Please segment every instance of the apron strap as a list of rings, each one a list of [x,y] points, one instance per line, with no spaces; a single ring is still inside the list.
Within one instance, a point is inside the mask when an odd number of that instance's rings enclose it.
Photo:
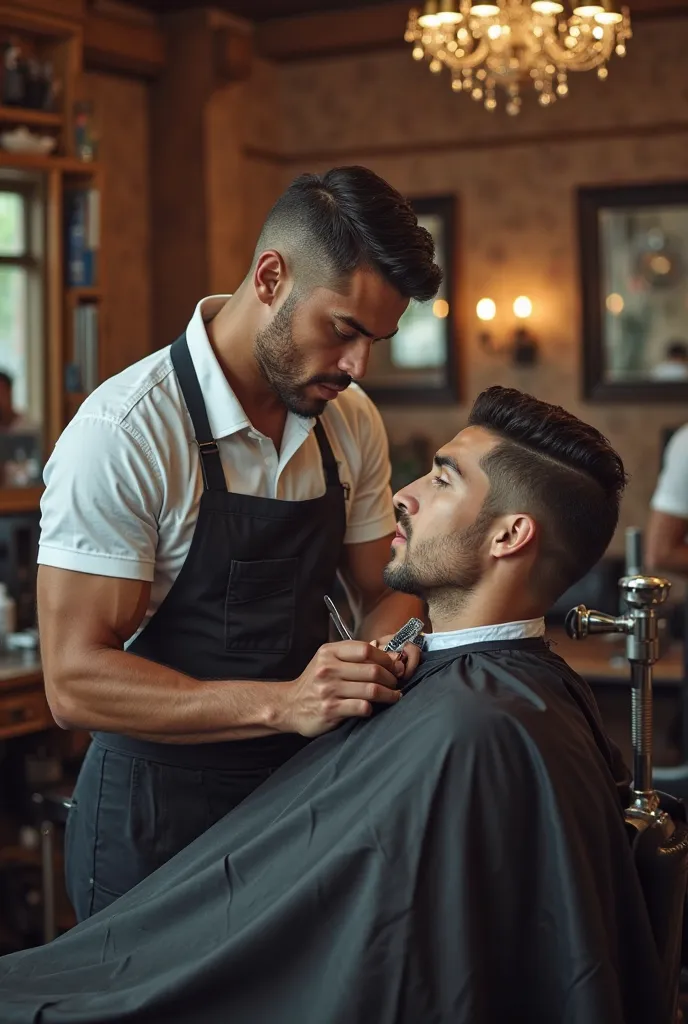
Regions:
[[[194,428],[195,438],[199,451],[204,486],[205,490],[228,491],[217,444],[212,434],[200,386],[189,350],[185,333],[171,345],[170,353],[173,366]]]
[[[326,433],[319,417],[314,425],[314,431],[320,451],[325,478],[327,487],[336,486],[341,487],[341,483],[336,460]]]

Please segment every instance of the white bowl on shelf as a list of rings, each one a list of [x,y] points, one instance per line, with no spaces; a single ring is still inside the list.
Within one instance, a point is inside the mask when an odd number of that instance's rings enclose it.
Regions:
[[[37,135],[23,126],[12,130],[0,133],[0,144],[7,152],[41,155],[48,155],[55,147],[57,139],[48,135]]]

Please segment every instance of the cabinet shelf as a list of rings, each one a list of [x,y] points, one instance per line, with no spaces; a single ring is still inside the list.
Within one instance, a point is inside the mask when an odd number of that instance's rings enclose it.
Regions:
[[[72,302],[77,303],[83,300],[94,301],[100,301],[103,297],[103,290],[97,286],[74,286],[66,289],[65,293],[68,300]]]
[[[72,157],[57,156],[28,153],[14,153],[0,149],[0,166],[49,171],[58,170],[68,174],[91,177],[99,173],[99,165],[95,162],[82,161]]]
[[[0,487],[0,514],[26,512],[38,509],[43,489],[41,485],[25,487]]]
[[[58,113],[20,107],[6,106],[0,105],[0,123],[13,123],[31,126],[57,127],[63,125],[63,116]]]

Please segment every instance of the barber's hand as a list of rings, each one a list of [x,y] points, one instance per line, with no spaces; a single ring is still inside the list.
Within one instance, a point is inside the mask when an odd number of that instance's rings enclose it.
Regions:
[[[413,674],[420,663],[421,651],[417,645],[412,643],[407,643],[399,653],[404,654],[405,664],[404,674],[399,677],[401,682],[407,681]],[[382,650],[395,634],[390,634],[378,640],[370,642],[372,647]]]
[[[280,729],[286,732],[295,732],[310,738],[329,732],[348,717],[368,717],[372,711],[371,703],[395,704],[401,695],[396,688],[404,670],[403,659],[398,654],[385,652],[366,642],[353,640],[343,641],[322,645],[299,678],[288,684]]]

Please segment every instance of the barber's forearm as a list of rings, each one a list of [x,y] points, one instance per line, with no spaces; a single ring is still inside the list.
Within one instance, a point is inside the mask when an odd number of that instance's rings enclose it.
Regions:
[[[46,693],[56,721],[64,728],[123,733],[140,739],[173,744],[190,744],[254,738],[278,733],[283,701],[289,684],[248,681],[200,681],[127,652],[108,648],[100,648],[89,653],[82,663],[76,662],[52,673],[46,665]]]
[[[373,640],[395,633],[399,629],[412,617],[417,617],[425,621],[426,617],[426,609],[424,603],[415,597],[387,589],[382,596],[375,604],[363,617],[357,631],[357,638],[368,641]]]
[[[670,549],[659,549],[655,551],[649,546],[646,558],[648,572],[665,572],[688,575],[688,544],[682,543]]]

